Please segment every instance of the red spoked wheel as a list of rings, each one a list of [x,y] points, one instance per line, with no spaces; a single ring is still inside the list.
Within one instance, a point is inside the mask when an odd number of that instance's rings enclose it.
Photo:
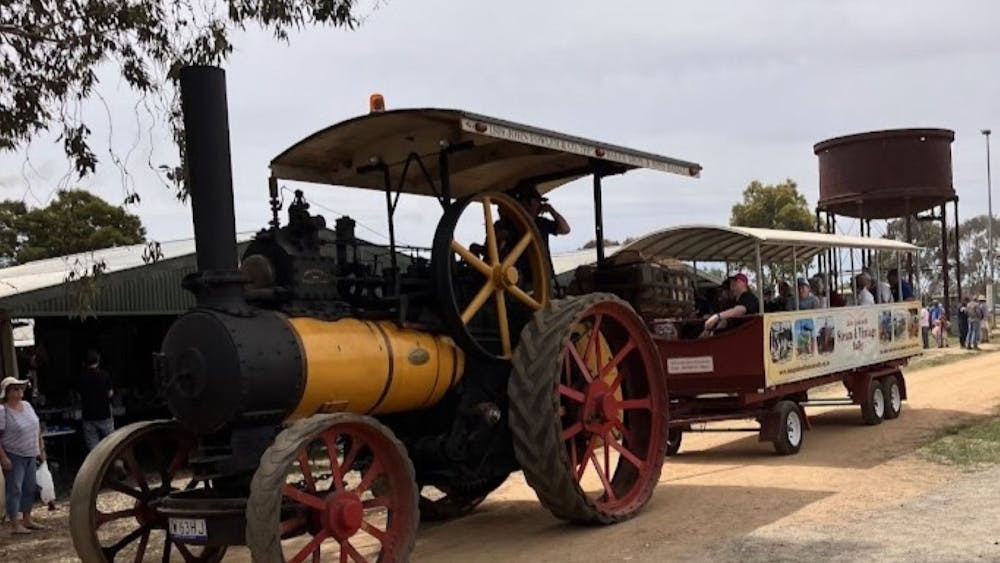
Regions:
[[[509,385],[511,422],[515,451],[526,478],[544,506],[559,518],[577,522],[612,523],[633,517],[649,499],[659,479],[666,447],[667,397],[659,354],[643,322],[627,303],[609,294],[595,294],[553,301],[525,328],[513,359],[514,371]]]
[[[253,477],[247,511],[247,543],[255,562],[345,561],[364,562],[373,561],[386,562],[406,561],[413,547],[419,520],[418,496],[412,464],[403,447],[388,429],[370,417],[344,413],[314,416],[297,422],[280,433],[261,458],[261,464]]]
[[[173,421],[150,421],[132,424],[117,430],[100,442],[85,460],[74,480],[70,503],[70,529],[74,547],[83,562],[94,562],[170,560],[174,552],[186,562],[220,561],[225,553],[226,547],[186,545],[171,538],[166,531],[168,520],[158,509],[159,503],[173,491],[197,489],[203,485],[192,477],[188,469],[189,457],[195,446],[194,436]]]

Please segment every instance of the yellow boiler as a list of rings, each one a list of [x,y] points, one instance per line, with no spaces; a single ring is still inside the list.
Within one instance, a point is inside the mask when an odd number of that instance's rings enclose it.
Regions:
[[[442,399],[448,390],[457,385],[463,374],[464,354],[449,337],[399,327],[391,321],[367,321],[349,318],[330,322],[303,317],[287,319],[298,338],[304,359],[305,387],[301,400],[290,416],[290,420],[306,417],[328,408],[366,414],[383,414],[416,410],[432,406]]]

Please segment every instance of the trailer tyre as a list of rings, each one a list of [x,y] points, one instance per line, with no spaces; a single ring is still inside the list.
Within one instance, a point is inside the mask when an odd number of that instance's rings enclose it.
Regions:
[[[900,417],[902,404],[902,394],[898,378],[895,376],[889,376],[882,379],[882,386],[885,399],[885,405],[884,420],[890,420]]]
[[[877,425],[881,423],[886,414],[886,405],[885,394],[881,381],[873,379],[870,382],[867,396],[861,405],[861,411],[863,420],[866,425]]]
[[[679,428],[671,428],[668,432],[666,454],[668,457],[677,455],[682,445],[683,430]]]
[[[798,453],[802,445],[804,433],[804,426],[800,408],[795,402],[784,400],[773,407],[779,418],[779,429],[777,437],[773,442],[776,452],[782,455],[790,455]]]

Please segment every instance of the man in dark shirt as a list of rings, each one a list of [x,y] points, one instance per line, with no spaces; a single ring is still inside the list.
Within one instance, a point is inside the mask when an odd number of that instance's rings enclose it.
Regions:
[[[730,278],[730,293],[735,302],[733,306],[709,317],[705,323],[705,331],[712,331],[726,327],[729,323],[725,321],[751,315],[757,315],[760,311],[760,306],[757,297],[749,290],[748,279],[745,274],[740,273]]]
[[[86,366],[79,381],[78,389],[81,398],[82,424],[84,439],[89,450],[93,450],[102,439],[114,431],[114,423],[111,408],[111,398],[113,394],[112,381],[109,373],[100,368],[100,356],[97,350],[87,350],[86,359]]]

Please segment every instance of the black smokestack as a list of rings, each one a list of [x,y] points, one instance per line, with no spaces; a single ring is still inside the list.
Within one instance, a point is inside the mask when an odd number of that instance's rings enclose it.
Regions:
[[[180,70],[180,89],[185,131],[187,182],[192,208],[197,256],[197,264],[199,272],[236,272],[237,250],[235,238],[235,227],[225,73],[221,68],[209,66],[187,66]]]

